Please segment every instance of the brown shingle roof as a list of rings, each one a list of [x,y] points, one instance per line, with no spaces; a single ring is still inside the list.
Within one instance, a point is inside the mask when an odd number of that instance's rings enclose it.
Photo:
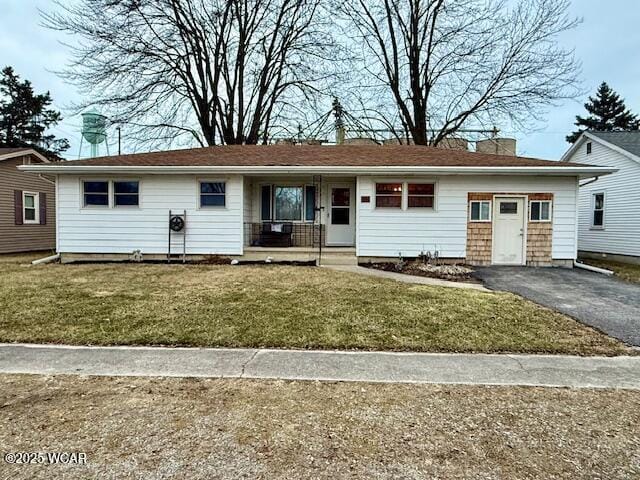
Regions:
[[[95,158],[66,162],[68,166],[227,166],[345,166],[349,167],[400,166],[446,166],[457,167],[472,166],[519,167],[551,166],[561,168],[568,166],[582,166],[574,163],[570,164],[524,157],[505,156],[422,146],[392,146],[358,145],[325,146],[299,145],[230,145],[191,149],[164,151]]]

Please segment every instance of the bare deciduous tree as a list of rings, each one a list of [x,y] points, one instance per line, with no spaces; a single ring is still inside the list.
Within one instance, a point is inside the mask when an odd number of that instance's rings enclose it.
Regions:
[[[364,46],[361,63],[365,76],[358,81],[358,92],[369,91],[368,111],[390,128],[400,122],[402,131],[394,133],[408,136],[417,144],[437,144],[469,123],[485,126],[501,120],[508,120],[518,125],[526,124],[529,119],[538,119],[545,108],[560,99],[576,97],[579,67],[572,52],[559,47],[557,39],[560,34],[574,27],[578,21],[568,17],[568,0],[513,0],[508,3],[502,0],[354,0],[340,3],[335,7],[344,15],[347,28],[358,33],[358,39]]]
[[[71,46],[74,55],[72,64],[60,73],[78,86],[88,100],[78,107],[101,106],[113,121],[129,124],[128,137],[148,144],[163,145],[185,135],[201,145],[252,143],[266,142],[270,131],[279,121],[293,119],[296,109],[305,108],[313,99],[323,81],[331,77],[319,68],[330,54],[331,38],[322,27],[319,12],[320,0],[83,0],[70,4],[57,3],[58,11],[43,14],[45,26],[74,35],[79,41]]]

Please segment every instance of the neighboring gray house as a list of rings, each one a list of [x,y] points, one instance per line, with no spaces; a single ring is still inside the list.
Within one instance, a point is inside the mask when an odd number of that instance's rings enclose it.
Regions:
[[[561,157],[564,161],[618,168],[616,173],[602,177],[594,181],[583,181],[579,191],[578,249],[582,256],[607,256],[611,259],[636,263],[640,263],[640,131],[614,132],[594,132],[584,132],[576,143]]]

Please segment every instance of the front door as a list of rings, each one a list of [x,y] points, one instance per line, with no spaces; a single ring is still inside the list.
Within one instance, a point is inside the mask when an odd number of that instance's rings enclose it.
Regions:
[[[495,198],[493,228],[494,228],[493,237],[493,263],[499,265],[522,265],[525,263],[524,244],[525,239],[524,235],[525,203],[524,199],[520,197],[499,197]]]
[[[328,184],[329,202],[329,207],[326,237],[326,244],[330,246],[350,246],[354,245],[355,237],[355,223],[353,203],[353,189],[351,185],[345,184]]]

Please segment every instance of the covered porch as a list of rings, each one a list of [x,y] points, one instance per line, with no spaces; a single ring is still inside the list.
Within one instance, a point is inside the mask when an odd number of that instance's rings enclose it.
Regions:
[[[317,261],[322,257],[324,261],[333,258],[355,264],[356,204],[356,177],[330,177],[318,175],[300,176],[248,176],[244,176],[243,240],[243,259],[260,261],[269,257],[274,261]]]

